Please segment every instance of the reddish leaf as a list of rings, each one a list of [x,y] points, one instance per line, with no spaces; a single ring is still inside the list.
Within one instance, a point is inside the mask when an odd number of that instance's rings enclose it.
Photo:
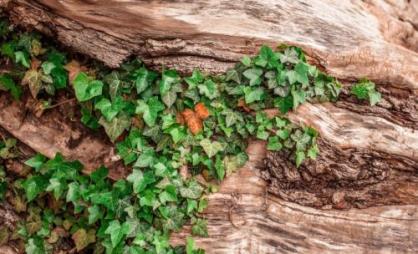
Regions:
[[[199,118],[203,120],[209,117],[210,114],[208,110],[204,104],[204,103],[201,102],[195,105],[195,109],[194,109]]]

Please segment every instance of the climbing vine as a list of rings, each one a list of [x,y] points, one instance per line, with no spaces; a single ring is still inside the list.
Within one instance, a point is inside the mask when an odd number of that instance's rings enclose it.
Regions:
[[[182,76],[176,70],[163,68],[160,73],[149,69],[138,59],[128,61],[118,69],[109,69],[91,61],[82,63],[75,57],[59,50],[39,35],[15,29],[4,20],[0,22],[1,60],[12,68],[0,75],[0,90],[8,91],[14,99],[19,100],[23,91],[28,90],[31,96],[38,101],[42,112],[51,108],[57,92],[63,90],[74,96],[80,107],[82,124],[98,132],[103,128],[110,140],[115,144],[118,154],[125,165],[134,168],[126,179],[112,181],[107,178],[108,170],[102,166],[90,175],[82,175],[83,165],[76,161],[66,161],[59,153],[51,160],[39,154],[24,163],[31,169],[27,176],[8,183],[15,197],[25,204],[21,212],[27,215],[18,232],[24,240],[27,253],[49,253],[61,246],[74,246],[78,252],[111,253],[203,253],[195,248],[193,240],[188,237],[186,248],[169,246],[169,234],[178,230],[187,222],[191,221],[193,235],[207,236],[206,222],[199,214],[207,205],[207,194],[216,190],[216,183],[242,166],[248,160],[245,151],[249,139],[254,138],[267,141],[267,149],[277,151],[283,149],[292,151],[294,163],[299,167],[306,159],[315,159],[319,151],[316,143],[317,133],[313,128],[294,125],[286,117],[287,112],[306,102],[335,101],[338,97],[341,87],[339,82],[306,62],[304,53],[298,47],[282,46],[274,50],[266,46],[261,47],[258,55],[244,58],[223,75],[207,75],[196,69],[190,76]],[[374,100],[375,96],[369,88],[367,95],[355,93]],[[263,110],[277,108],[275,115],[269,115]],[[4,197],[6,188],[0,186]],[[11,146],[5,143],[1,149]]]

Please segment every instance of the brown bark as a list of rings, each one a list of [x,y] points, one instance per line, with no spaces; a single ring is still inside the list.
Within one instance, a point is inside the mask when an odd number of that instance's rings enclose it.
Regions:
[[[208,72],[219,73],[231,66],[244,54],[254,54],[262,43],[272,46],[285,43],[301,46],[308,54],[309,60],[345,83],[348,88],[351,81],[366,77],[376,82],[383,97],[376,107],[372,107],[349,96],[347,87],[337,104],[305,104],[289,116],[293,122],[312,126],[319,131],[321,137],[319,143],[321,153],[317,161],[310,161],[296,169],[283,153],[266,153],[262,143],[252,143],[249,148],[251,159],[244,168],[224,181],[219,192],[210,197],[209,208],[203,213],[209,220],[209,238],[199,238],[197,243],[211,253],[332,253],[416,253],[418,249],[417,239],[418,207],[418,1],[358,0],[333,1],[329,0],[299,1],[207,1],[113,1],[0,0],[0,4],[9,12],[15,22],[38,29],[77,51],[96,58],[113,67],[131,55],[138,56],[150,65],[159,68],[163,65],[189,72],[194,68],[200,68]],[[0,125],[35,150],[52,157],[58,151],[72,159],[80,159],[90,170],[101,163],[110,166],[113,178],[123,177],[127,171],[116,162],[112,146],[100,137],[87,132],[85,128],[62,117],[57,109],[39,119],[29,113],[22,119],[22,105],[12,103],[3,97],[0,101]],[[182,243],[187,229],[172,236],[172,243]]]

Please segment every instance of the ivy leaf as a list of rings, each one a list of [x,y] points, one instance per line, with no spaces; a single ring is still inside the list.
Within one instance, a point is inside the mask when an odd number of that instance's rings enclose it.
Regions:
[[[137,91],[138,94],[142,93],[144,91],[149,87],[151,86],[151,85],[154,81],[156,79],[157,75],[155,72],[151,71],[150,71],[144,67],[141,67],[139,70],[135,71],[134,75],[135,77],[135,84]]]
[[[309,84],[308,71],[309,70],[308,65],[302,62],[299,62],[295,67],[296,80],[302,84],[306,86],[310,85]]]
[[[89,77],[88,77],[86,73],[82,72],[79,72],[73,81],[74,90],[75,90],[76,97],[78,101],[83,102],[91,99],[102,94],[102,91],[103,85],[102,81],[97,80],[93,80]]]
[[[30,65],[29,54],[23,51],[16,51],[15,54],[15,62],[22,65],[27,68],[30,68]]]
[[[99,206],[95,205],[93,206],[88,208],[88,214],[89,214],[88,218],[88,222],[89,224],[93,224],[99,220],[102,216],[102,213]]]
[[[0,74],[0,90],[9,91],[10,91],[10,93],[15,100],[18,100],[20,97],[22,93],[20,86],[17,86],[14,81],[10,76],[6,74],[2,74],[1,76]]]
[[[245,56],[241,59],[241,63],[245,66],[247,67],[251,66],[251,62],[252,62],[251,58],[249,56]]]
[[[164,94],[161,98],[165,105],[169,108],[174,104],[177,98],[177,93],[175,89],[170,89],[169,91]]]
[[[201,72],[197,69],[196,68],[193,72],[191,77],[188,77],[184,79],[188,85],[188,88],[189,90],[194,88],[198,86],[198,84],[202,83],[204,79],[204,78]]]
[[[274,106],[278,108],[279,108],[280,112],[283,114],[287,113],[289,111],[293,108],[293,98],[290,94],[289,96],[282,98],[283,97],[275,98],[274,102]]]
[[[49,181],[49,184],[45,191],[47,191],[51,192],[52,191],[55,198],[57,200],[60,198],[64,190],[64,188],[61,181],[59,179],[55,178],[51,178]]]
[[[40,193],[44,192],[48,184],[48,181],[44,178],[38,175],[30,177],[23,181],[22,185],[25,191],[28,202],[30,202],[36,198]]]
[[[25,75],[22,80],[22,85],[28,85],[32,96],[34,98],[36,98],[42,87],[42,74],[36,70],[31,69],[26,72]]]
[[[66,197],[66,201],[75,203],[80,197],[80,186],[78,182],[73,182],[69,184],[68,185],[68,189]]]
[[[260,85],[262,81],[261,76],[263,74],[263,70],[259,68],[250,68],[252,69],[247,69],[247,70],[243,72],[243,76],[250,80],[249,85],[252,86]]]
[[[192,234],[195,235],[204,237],[208,237],[207,224],[207,220],[198,218],[199,219],[192,220],[192,225],[193,223],[192,230]]]
[[[107,121],[111,121],[119,112],[125,108],[126,104],[122,97],[118,96],[114,99],[113,103],[109,100],[107,98],[103,98],[98,102],[95,105],[95,109],[99,109],[104,117],[105,117]]]
[[[201,195],[204,189],[203,187],[194,180],[190,181],[187,187],[180,187],[180,194],[183,198],[196,199],[200,198]]]
[[[305,153],[302,151],[297,151],[296,154],[296,166],[299,167],[305,159]]]
[[[271,69],[277,67],[279,63],[278,61],[278,57],[274,51],[269,47],[265,45],[263,45],[260,49],[259,55],[257,57],[256,56],[254,61],[256,65],[263,67],[268,67],[266,68]]]
[[[103,117],[102,116],[99,120],[99,124],[101,124],[104,128],[106,133],[112,142],[113,142],[126,130],[128,130],[131,125],[131,118],[125,114],[122,114],[117,117],[112,119],[110,122],[108,121]]]
[[[317,145],[316,143],[312,145],[307,152],[307,156],[312,159],[316,159],[319,152],[319,150]]]
[[[47,62],[43,62],[41,66],[44,74],[49,75],[50,75],[52,71],[56,66],[54,63],[46,61]]]
[[[291,92],[293,99],[293,109],[295,110],[299,105],[304,103],[305,101],[306,95],[304,91],[300,90],[296,90],[295,87],[292,87]]]
[[[258,87],[254,89],[250,87],[244,87],[245,101],[246,104],[254,103],[253,102],[262,100],[265,96],[265,92],[263,88],[259,87]]]
[[[207,79],[203,84],[199,85],[198,84],[199,93],[206,96],[207,98],[212,99],[213,99],[219,96],[218,87],[217,89],[217,84],[210,79]]]
[[[162,79],[160,82],[160,93],[162,96],[164,95],[171,89],[172,85],[176,84],[176,83],[180,82],[180,78],[178,74],[175,70],[165,70],[162,74]]]
[[[44,254],[45,252],[44,244],[42,239],[38,237],[34,238],[30,238],[25,246],[25,249],[26,253],[35,254]]]
[[[139,193],[143,191],[150,184],[155,182],[156,180],[152,172],[148,171],[144,173],[141,170],[137,169],[133,169],[132,173],[127,177],[127,181],[132,183],[133,187],[134,193]]]
[[[164,104],[160,102],[160,100],[156,97],[151,97],[146,102],[142,100],[138,100],[137,102],[136,113],[138,114],[142,114],[142,116],[146,124],[151,127],[155,125],[158,115],[159,112],[164,110]]]
[[[381,99],[381,95],[380,93],[376,91],[371,91],[373,92],[369,92],[369,97],[370,105],[373,106],[377,104]]]
[[[268,139],[267,149],[273,151],[278,151],[282,149],[282,145],[279,140],[279,137],[277,136],[273,136]]]
[[[75,244],[77,251],[79,252],[84,249],[90,244],[95,242],[96,240],[95,234],[95,230],[91,229],[88,233],[85,229],[81,228],[80,227],[72,236],[72,238]]]
[[[218,179],[222,181],[224,179],[225,173],[225,166],[220,156],[218,155],[217,154],[215,164],[215,168],[216,174]]]
[[[200,141],[200,144],[205,152],[208,156],[210,158],[217,154],[219,152],[224,150],[224,147],[220,142],[216,141],[212,142],[208,139],[204,139]]]

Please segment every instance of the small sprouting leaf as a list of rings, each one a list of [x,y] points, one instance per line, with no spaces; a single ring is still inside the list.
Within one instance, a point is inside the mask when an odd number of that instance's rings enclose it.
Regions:
[[[23,51],[16,51],[15,54],[15,62],[20,64],[27,68],[30,68],[30,63],[29,54]]]
[[[370,93],[369,91],[369,97],[370,105],[373,106],[377,104],[381,99],[381,94],[379,92],[375,91],[371,91]]]
[[[305,153],[302,151],[297,151],[296,154],[296,166],[299,167],[305,159]]]

